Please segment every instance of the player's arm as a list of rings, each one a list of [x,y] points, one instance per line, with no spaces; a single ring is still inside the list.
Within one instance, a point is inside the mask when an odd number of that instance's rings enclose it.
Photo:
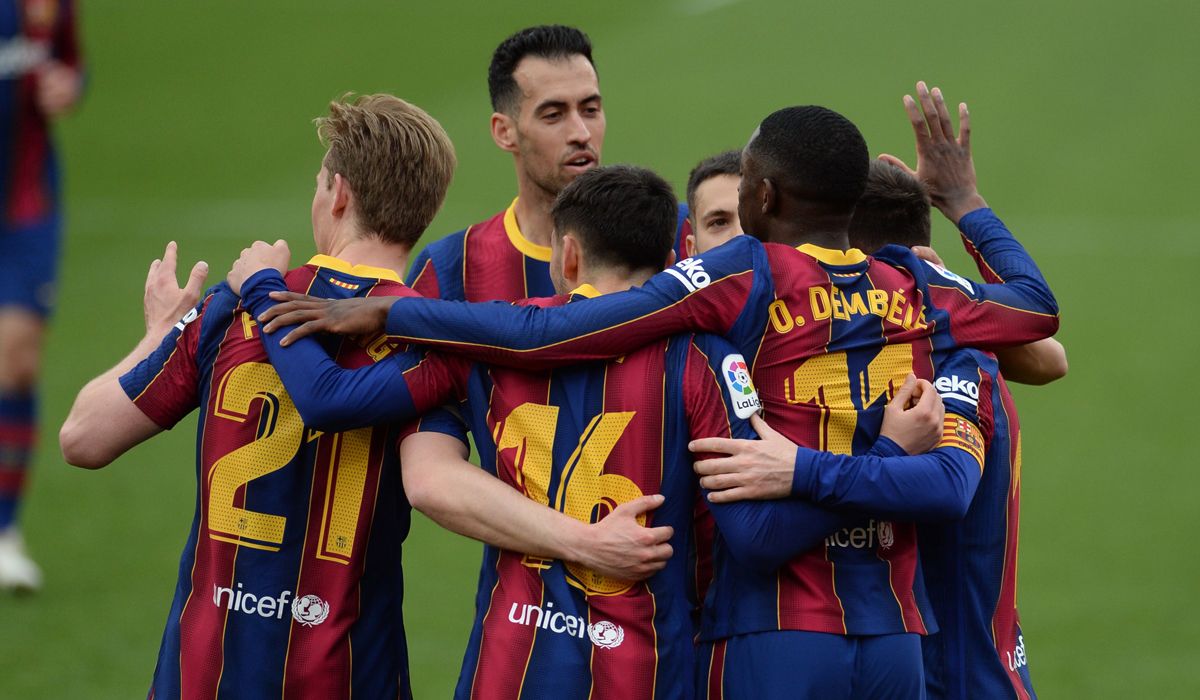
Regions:
[[[1030,385],[1044,385],[1065,377],[1068,370],[1068,362],[1064,346],[1054,338],[1047,338],[1031,343],[994,350],[999,362],[1001,371],[1007,380]],[[917,246],[912,248],[913,253],[920,259],[942,268],[946,265],[932,247]],[[986,277],[991,273],[985,265],[981,265],[979,270]]]
[[[742,565],[764,573],[775,570],[797,555],[818,545],[825,537],[855,522],[858,517],[825,509],[810,502],[798,499],[715,502],[709,497],[709,509],[731,555]],[[686,364],[682,390],[693,445],[723,438],[727,442],[754,443],[755,432],[747,420],[756,409],[737,407],[733,401],[758,403],[757,394],[733,396],[733,390],[717,377],[727,360],[735,356],[735,349],[722,339],[703,337],[697,340],[703,348],[692,344]],[[701,451],[696,458],[710,456]],[[713,495],[704,489],[705,497]]]
[[[1006,379],[1019,383],[1030,385],[1044,385],[1065,377],[1069,368],[1065,347],[1054,338],[1048,338],[1030,344],[1000,349],[995,352],[999,362],[1000,370]]]
[[[397,353],[380,362],[357,369],[346,369],[337,364],[314,338],[305,338],[288,348],[281,347],[279,341],[283,333],[267,333],[260,327],[259,336],[271,361],[306,425],[323,430],[338,431],[386,423],[407,421],[460,395],[466,371],[465,363],[451,358],[425,358],[417,352]],[[268,293],[287,289],[281,273],[287,267],[290,256],[286,243],[281,240],[272,245],[259,241],[243,251],[226,278],[233,290],[242,294],[244,307],[255,316],[274,304]]]
[[[898,263],[927,277],[933,303],[951,314],[951,330],[958,344],[992,348],[1035,341],[1052,335],[1058,328],[1058,305],[1050,289],[1034,261],[991,210],[978,191],[970,144],[970,119],[965,102],[959,105],[960,133],[956,136],[941,90],[928,90],[923,81],[917,84],[918,100],[906,95],[903,103],[916,136],[917,166],[915,171],[890,154],[880,157],[925,182],[934,205],[959,227],[966,247],[985,274],[988,284],[971,283],[936,266],[913,265],[912,254],[896,256],[897,248],[884,249],[879,257]]]
[[[694,447],[730,455],[696,464],[704,486],[716,490],[709,499],[719,501],[749,498],[779,498],[789,495],[807,499],[828,508],[890,517],[901,520],[934,520],[962,518],[977,488],[983,461],[983,443],[976,425],[959,414],[975,415],[975,408],[947,398],[954,411],[943,418],[942,401],[929,384],[910,377],[888,404],[880,437],[868,454],[859,456],[833,454],[799,447],[773,430],[766,437],[769,448],[746,441],[700,440]],[[909,454],[930,447],[936,448],[926,454]]]
[[[84,81],[77,32],[75,3],[71,0],[60,4],[63,13],[58,19],[51,41],[51,55],[37,70],[35,85],[35,95],[38,106],[42,113],[50,117],[60,116],[73,108],[78,102],[83,90]]]
[[[658,493],[621,504],[598,523],[586,524],[530,499],[468,461],[468,449],[464,441],[443,432],[423,429],[404,438],[400,450],[405,492],[412,506],[448,530],[510,551],[575,562],[601,574],[623,580],[641,580],[663,568],[673,552],[669,541],[674,531],[668,526],[648,528],[638,524],[636,517],[660,506],[664,497]]]
[[[152,262],[147,278],[144,297],[145,335],[130,353],[116,365],[89,382],[79,392],[60,431],[59,439],[64,460],[72,465],[92,469],[104,467],[126,451],[169,426],[160,424],[135,403],[122,384],[122,378],[140,365],[164,367],[169,361],[183,362],[195,337],[183,338],[184,328],[201,313],[196,306],[207,271],[207,264],[201,261],[195,265],[184,288],[179,288],[175,280],[177,245],[170,242],[162,259]],[[178,403],[176,410],[184,410],[184,401]]]
[[[509,366],[544,367],[616,357],[660,337],[692,328],[724,335],[730,332],[756,294],[764,294],[765,276],[755,274],[755,267],[765,265],[765,255],[757,242],[747,238],[734,240],[700,258],[683,261],[657,275],[641,287],[557,307],[515,306],[502,302],[475,304],[403,297],[390,304],[370,299],[323,301],[292,294],[274,294],[273,298],[286,301],[262,314],[268,333],[289,325],[299,325],[281,341],[285,346],[298,338],[318,332],[355,334],[385,331],[398,339],[449,351],[479,361]]]

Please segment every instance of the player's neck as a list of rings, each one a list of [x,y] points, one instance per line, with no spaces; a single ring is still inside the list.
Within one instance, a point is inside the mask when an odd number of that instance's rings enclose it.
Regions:
[[[654,273],[650,270],[630,272],[622,270],[598,269],[582,274],[570,288],[574,289],[584,285],[589,285],[603,295],[621,292],[645,283]]]
[[[363,265],[393,270],[402,280],[407,269],[410,247],[394,243],[388,243],[375,236],[358,237],[340,244],[332,246],[332,250],[325,253],[352,265]]]
[[[519,183],[518,199],[514,211],[521,234],[524,238],[537,245],[546,247],[550,246],[553,223],[550,213],[555,197],[532,183],[523,182]]]

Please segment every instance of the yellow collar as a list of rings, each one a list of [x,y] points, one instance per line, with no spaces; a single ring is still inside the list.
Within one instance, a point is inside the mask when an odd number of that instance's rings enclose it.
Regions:
[[[402,283],[402,279],[394,270],[366,265],[354,265],[342,260],[328,255],[318,254],[311,258],[307,264],[329,269],[359,277],[368,278],[374,278]]]
[[[589,284],[583,284],[575,289],[569,294],[583,296],[587,298],[594,298],[602,295],[596,288]]]
[[[525,256],[544,262],[549,262],[551,255],[550,247],[539,245],[525,238],[519,228],[514,208],[519,198],[515,198],[504,214],[503,222],[505,231],[512,245]]]
[[[797,247],[797,250],[829,265],[841,266],[854,265],[862,262],[867,258],[863,252],[855,248],[843,251],[816,246],[812,244],[804,244]]]

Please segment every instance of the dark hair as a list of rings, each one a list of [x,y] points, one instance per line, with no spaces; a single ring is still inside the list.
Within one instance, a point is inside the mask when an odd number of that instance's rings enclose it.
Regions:
[[[702,183],[715,176],[724,175],[741,176],[741,150],[730,150],[706,158],[699,162],[690,172],[687,185],[686,197],[691,217],[695,220],[695,192]]]
[[[930,208],[931,200],[925,185],[905,171],[887,162],[874,160],[870,165],[867,187],[857,204],[848,231],[850,245],[869,253],[889,244],[897,244],[906,246],[929,245],[931,236]]]
[[[520,30],[506,39],[494,51],[488,71],[489,93],[493,110],[512,115],[519,101],[519,88],[513,76],[515,70],[523,58],[530,56],[552,60],[569,58],[575,55],[583,55],[595,67],[592,57],[592,46],[586,34],[575,28],[562,25],[541,25]]]
[[[578,239],[585,253],[593,264],[631,270],[662,270],[674,245],[677,214],[677,201],[670,184],[649,169],[626,165],[597,167],[580,175],[560,192],[551,210],[556,237],[569,233]]]
[[[768,116],[760,125],[757,135],[746,148],[761,165],[762,172],[756,174],[772,179],[778,187],[796,197],[824,205],[835,213],[849,213],[865,189],[869,159],[866,143],[858,129],[852,122],[836,112],[819,106],[800,106],[781,109]]]

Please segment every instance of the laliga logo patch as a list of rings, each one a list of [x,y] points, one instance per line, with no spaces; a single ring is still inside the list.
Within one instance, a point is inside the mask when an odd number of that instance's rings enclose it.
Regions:
[[[762,405],[751,380],[747,363],[741,354],[732,354],[726,356],[722,361],[723,374],[737,417],[746,419],[761,410]]]
[[[611,649],[620,646],[624,639],[624,632],[621,626],[609,621],[600,621],[588,627],[588,634],[590,639],[594,645],[603,649]]]
[[[966,289],[970,293],[974,295],[975,291],[970,281],[960,276],[953,272],[933,263],[926,261],[927,265],[937,272],[940,275],[948,280],[956,283]]]
[[[295,620],[304,626],[310,627],[318,625],[325,621],[329,613],[329,604],[318,596],[310,594],[302,597],[296,598],[292,601],[292,615]]]

